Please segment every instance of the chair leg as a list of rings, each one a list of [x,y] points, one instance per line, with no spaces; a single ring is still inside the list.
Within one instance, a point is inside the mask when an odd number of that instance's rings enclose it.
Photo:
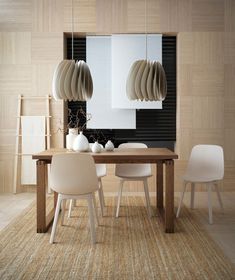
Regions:
[[[87,199],[88,205],[89,219],[90,223],[91,237],[93,244],[97,243],[96,242],[95,230],[94,215],[93,202],[92,195],[88,195],[90,196]]]
[[[116,219],[119,215],[119,211],[120,205],[121,200],[122,192],[124,181],[125,180],[121,179],[120,182],[118,194],[117,208],[116,211]]]
[[[99,203],[100,201],[100,207],[102,218],[104,216],[103,211],[103,204],[101,191],[102,190],[98,189]]]
[[[65,212],[66,208],[66,204],[67,200],[66,199],[62,200],[62,204],[61,202],[62,207],[60,208],[62,208],[61,215],[61,226],[63,226],[64,222]]]
[[[191,209],[194,209],[194,204],[195,190],[195,183],[191,183]]]
[[[61,202],[62,202],[62,198],[61,194],[58,194],[58,198],[56,208],[54,219],[51,233],[50,240],[51,245],[54,241],[54,238],[56,230],[57,222],[58,222],[58,218],[60,210]]]
[[[102,180],[100,177],[99,180],[100,185],[99,186],[101,191],[102,199],[103,207],[105,207],[105,201],[104,197],[103,186]]]
[[[151,209],[150,200],[148,186],[147,179],[144,179],[143,181],[145,194],[146,202],[147,209],[149,217],[152,217],[152,213]]]
[[[104,201],[103,194],[102,183],[100,177],[99,180],[99,186],[98,193],[100,205],[101,212],[102,218],[103,216]]]
[[[214,183],[216,192],[217,194],[218,199],[222,212],[224,212],[224,209],[222,200],[219,189],[219,185],[216,183]]]
[[[93,205],[95,216],[97,224],[97,227],[99,225],[98,212],[97,210],[96,199],[94,192],[92,195]]]
[[[211,195],[212,189],[212,184],[208,184],[208,205],[209,219],[209,223],[212,224],[213,224],[212,209]]]
[[[74,200],[72,199],[70,199],[69,208],[68,214],[68,218],[72,217],[71,216],[72,207],[74,203]]]
[[[180,200],[176,216],[178,218],[180,213],[181,207],[183,201],[184,195],[186,190],[187,182],[184,181],[183,186],[183,190],[182,191]]]

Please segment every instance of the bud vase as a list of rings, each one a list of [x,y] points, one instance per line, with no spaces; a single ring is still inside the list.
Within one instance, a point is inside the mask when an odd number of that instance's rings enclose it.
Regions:
[[[88,150],[89,148],[89,144],[88,140],[85,135],[84,137],[82,130],[76,137],[73,144],[73,150],[81,152],[84,152]]]
[[[100,153],[102,148],[101,147],[101,146],[97,141],[92,145],[91,149],[93,153]]]
[[[112,140],[108,140],[108,141],[105,145],[105,150],[108,151],[113,151],[114,149],[114,144],[110,141]]]
[[[69,132],[66,136],[66,148],[70,150],[74,149],[73,148],[74,141],[75,139],[78,135],[78,129],[76,128],[69,128]]]

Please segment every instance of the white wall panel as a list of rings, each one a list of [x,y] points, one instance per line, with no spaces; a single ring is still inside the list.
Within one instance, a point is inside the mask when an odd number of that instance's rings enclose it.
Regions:
[[[145,35],[141,34],[134,35],[112,35],[112,108],[124,108],[128,109],[132,108],[141,109],[162,109],[162,102],[156,101],[152,102],[148,101],[131,101],[127,98],[126,93],[126,80],[131,66],[134,61],[142,59],[146,59],[146,39]],[[162,35],[158,34],[152,35],[147,35],[147,58],[151,60],[156,60],[162,63]]]
[[[89,66],[92,76],[93,80],[93,85],[94,89],[92,99],[87,102],[87,112],[92,114],[92,119],[88,123],[86,128],[101,129],[136,129],[136,114],[135,110],[125,109],[113,109],[111,105],[111,99],[112,95],[111,92],[112,88],[111,81],[111,36],[87,36],[87,62]]]

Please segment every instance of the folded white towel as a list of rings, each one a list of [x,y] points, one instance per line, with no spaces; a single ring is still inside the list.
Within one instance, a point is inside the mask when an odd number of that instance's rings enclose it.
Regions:
[[[21,123],[22,145],[22,154],[30,154],[27,156],[22,156],[21,167],[21,184],[24,185],[32,184],[36,184],[36,163],[30,155],[40,152],[45,150],[45,139],[46,127],[45,116],[21,116]]]

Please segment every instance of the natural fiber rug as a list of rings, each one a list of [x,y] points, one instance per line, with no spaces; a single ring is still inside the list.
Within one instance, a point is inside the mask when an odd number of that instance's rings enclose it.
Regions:
[[[35,204],[22,214],[11,224],[0,232],[0,279],[113,279],[194,279],[220,279],[234,279],[233,267],[203,229],[197,219],[187,209],[183,208],[181,218],[176,220],[176,232],[172,234],[164,234],[159,217],[148,218],[143,197],[123,197],[122,205],[119,218],[114,218],[116,199],[107,197],[106,202],[105,218],[100,218],[100,225],[97,229],[97,245],[91,246],[87,207],[79,206],[74,208],[73,217],[65,220],[66,226],[58,226],[55,240],[56,244],[49,244],[50,232],[43,234],[36,234],[35,215]]]

